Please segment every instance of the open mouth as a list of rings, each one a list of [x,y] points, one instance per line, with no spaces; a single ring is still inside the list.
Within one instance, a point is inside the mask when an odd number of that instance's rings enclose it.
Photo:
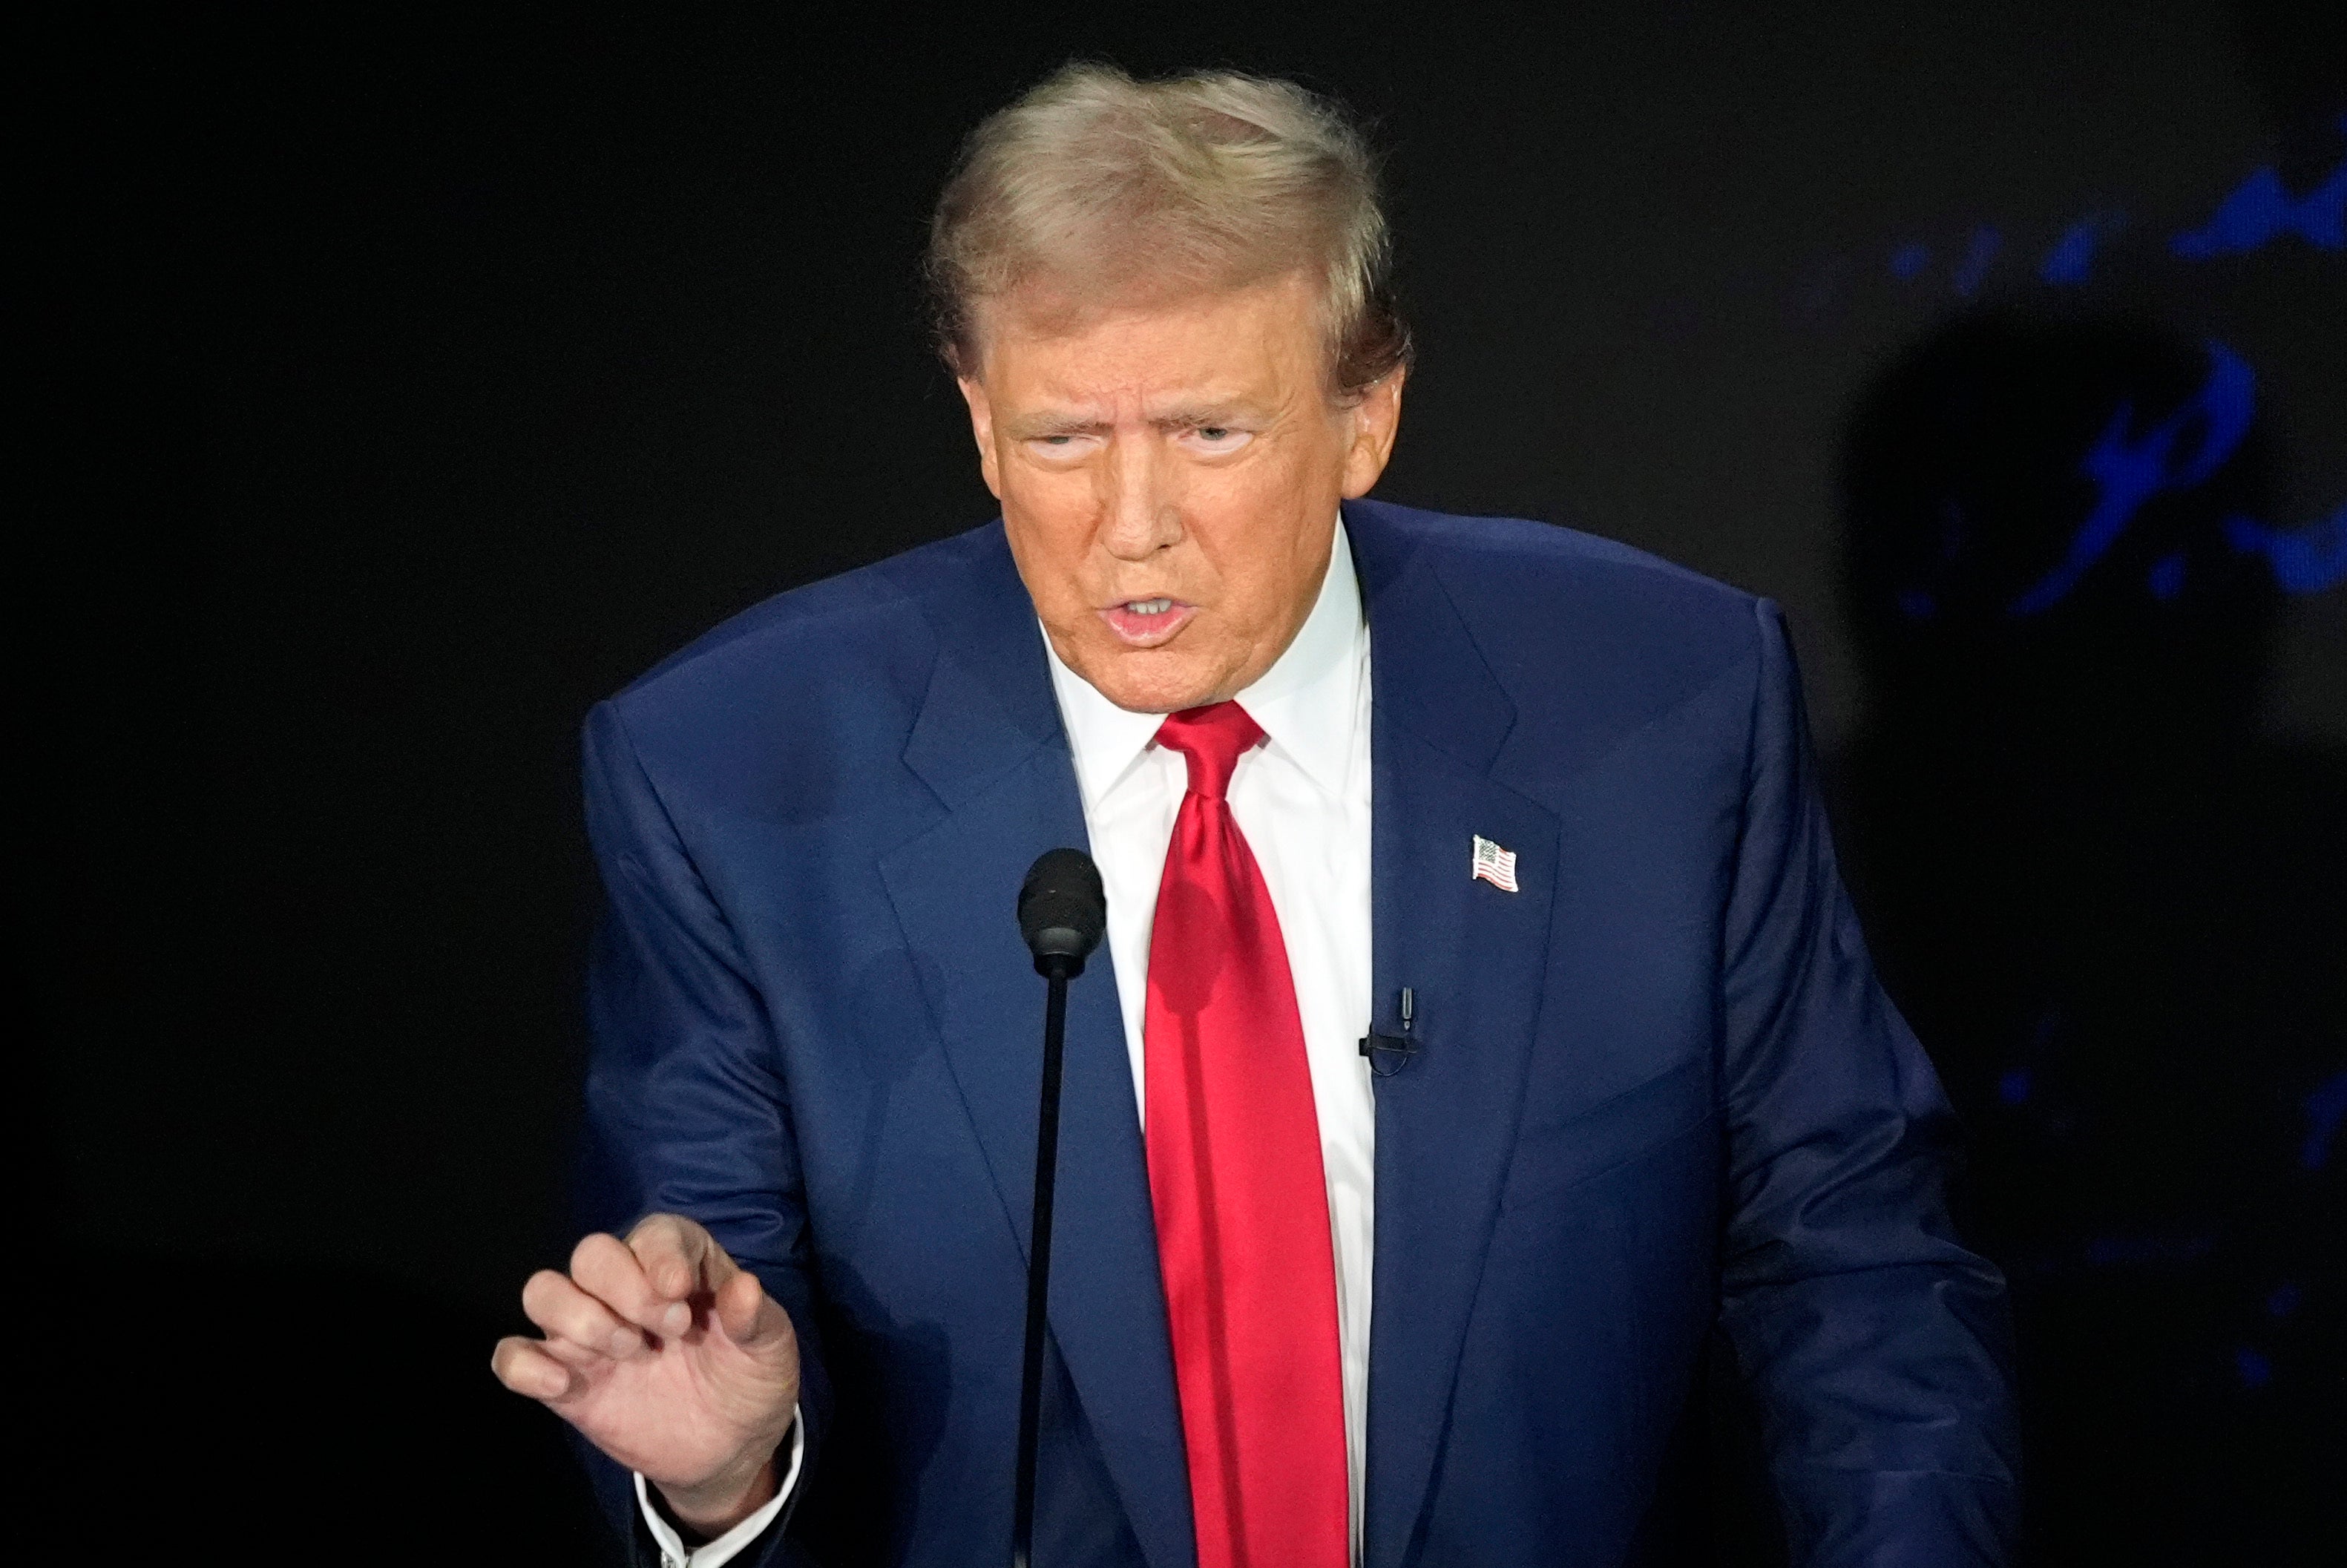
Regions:
[[[1195,607],[1168,596],[1128,600],[1109,607],[1099,613],[1116,637],[1126,645],[1143,648],[1157,646],[1171,639],[1195,613]]]

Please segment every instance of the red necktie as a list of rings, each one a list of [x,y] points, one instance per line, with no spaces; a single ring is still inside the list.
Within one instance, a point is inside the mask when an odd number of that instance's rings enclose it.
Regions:
[[[1333,1256],[1318,1127],[1300,1019],[1282,934],[1263,878],[1225,800],[1235,761],[1265,733],[1235,702],[1169,715],[1156,742],[1186,756],[1188,775],[1158,895],[1149,960],[1144,1031],[1146,1152],[1192,1487],[1199,1568],[1347,1568],[1349,1554],[1347,1460]]]

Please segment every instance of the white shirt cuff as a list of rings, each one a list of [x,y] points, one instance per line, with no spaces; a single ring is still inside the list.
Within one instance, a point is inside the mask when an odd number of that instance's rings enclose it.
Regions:
[[[641,1512],[661,1553],[663,1568],[721,1568],[752,1542],[775,1520],[792,1494],[804,1455],[804,1434],[799,1411],[794,1408],[789,1436],[788,1463],[774,1498],[725,1533],[695,1548],[686,1548],[677,1529],[654,1507],[645,1478],[640,1471],[632,1477]]]

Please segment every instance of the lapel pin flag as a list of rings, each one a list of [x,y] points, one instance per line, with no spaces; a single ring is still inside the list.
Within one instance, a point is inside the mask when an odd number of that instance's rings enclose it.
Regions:
[[[1520,891],[1515,870],[1517,857],[1515,854],[1483,837],[1477,835],[1473,837],[1471,877],[1487,881],[1505,892],[1515,893]]]

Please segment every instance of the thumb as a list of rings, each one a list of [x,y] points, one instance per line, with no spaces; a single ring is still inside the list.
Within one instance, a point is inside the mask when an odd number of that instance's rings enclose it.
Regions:
[[[721,1329],[737,1347],[767,1354],[777,1348],[776,1340],[787,1340],[792,1333],[787,1316],[766,1294],[757,1275],[743,1269],[714,1291],[713,1314]]]

